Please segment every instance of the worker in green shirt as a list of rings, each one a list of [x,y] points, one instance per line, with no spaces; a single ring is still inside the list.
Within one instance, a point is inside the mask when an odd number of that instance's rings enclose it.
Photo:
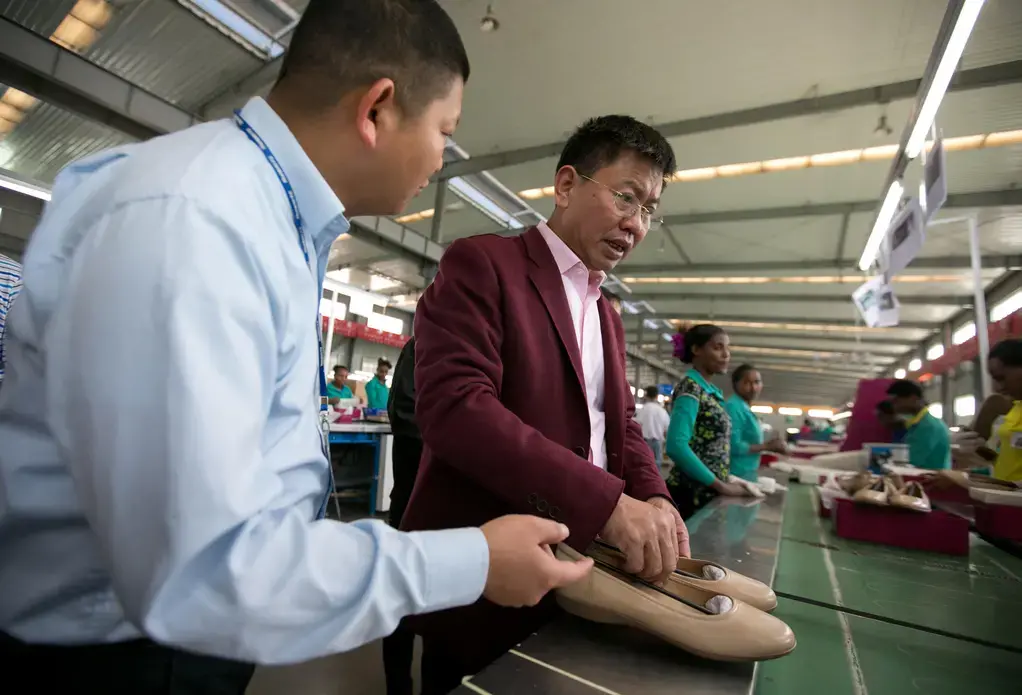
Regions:
[[[731,377],[734,394],[723,404],[731,420],[730,474],[752,482],[757,482],[761,453],[768,451],[779,453],[786,453],[788,447],[775,434],[769,441],[764,442],[761,423],[751,409],[752,403],[759,398],[763,385],[761,374],[755,367],[749,364],[743,364],[733,371]]]
[[[934,470],[951,468],[951,454],[950,433],[944,422],[930,414],[923,397],[923,391],[916,382],[909,380],[897,380],[888,388],[887,393],[896,415],[904,422],[906,429],[905,442],[909,448],[909,463],[915,467]]]
[[[389,390],[386,384],[386,379],[392,366],[388,360],[381,358],[378,363],[375,375],[366,385],[367,404],[370,409],[386,410],[389,396]]]
[[[349,374],[349,370],[347,366],[341,365],[336,365],[333,369],[333,380],[327,384],[328,403],[332,405],[337,405],[341,399],[354,399],[354,394],[346,384]]]

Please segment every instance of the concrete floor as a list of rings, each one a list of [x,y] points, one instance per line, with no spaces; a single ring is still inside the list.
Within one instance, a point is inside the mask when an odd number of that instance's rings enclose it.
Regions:
[[[384,695],[385,683],[383,671],[381,642],[377,641],[351,652],[332,656],[297,665],[282,667],[259,667],[245,695]],[[419,645],[417,641],[413,673],[418,674]]]

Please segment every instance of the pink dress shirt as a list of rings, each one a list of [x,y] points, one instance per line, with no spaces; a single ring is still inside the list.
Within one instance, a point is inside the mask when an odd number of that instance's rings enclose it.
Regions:
[[[577,256],[550,228],[546,223],[540,223],[538,229],[550,249],[561,276],[574,327],[582,362],[591,431],[589,459],[595,465],[606,471],[607,465],[605,408],[604,404],[605,382],[605,370],[601,322],[597,305],[601,293],[599,288],[607,276],[602,271],[590,271]]]

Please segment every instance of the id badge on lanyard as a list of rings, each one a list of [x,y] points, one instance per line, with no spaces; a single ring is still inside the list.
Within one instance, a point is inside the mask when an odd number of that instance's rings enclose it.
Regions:
[[[234,112],[234,123],[261,151],[281,184],[290,207],[299,245],[307,267],[316,279],[317,289],[321,292],[317,270],[312,264],[306,243],[304,223],[298,207],[297,198],[287,176],[279,162],[266,144],[244,118],[239,110]],[[317,297],[316,325],[318,369],[317,380],[317,392],[315,402],[318,406],[321,449],[326,459],[329,478],[328,488],[317,512],[317,519],[324,518],[330,495],[334,490],[334,480],[329,445],[330,424],[327,413],[328,409],[327,401],[328,397],[323,360],[323,347]]]

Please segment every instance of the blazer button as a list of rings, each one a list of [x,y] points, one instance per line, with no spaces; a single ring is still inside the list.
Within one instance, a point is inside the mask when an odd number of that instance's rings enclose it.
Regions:
[[[558,521],[560,520],[560,516],[561,512],[560,508],[556,506],[551,506],[548,513],[551,519]]]
[[[535,493],[530,493],[527,499],[528,504],[535,507],[538,501],[538,495]]]
[[[538,511],[542,512],[546,512],[548,508],[548,503],[544,498],[538,501],[537,507]]]
[[[575,447],[572,452],[582,458],[588,458],[588,452],[585,448],[581,447]]]

